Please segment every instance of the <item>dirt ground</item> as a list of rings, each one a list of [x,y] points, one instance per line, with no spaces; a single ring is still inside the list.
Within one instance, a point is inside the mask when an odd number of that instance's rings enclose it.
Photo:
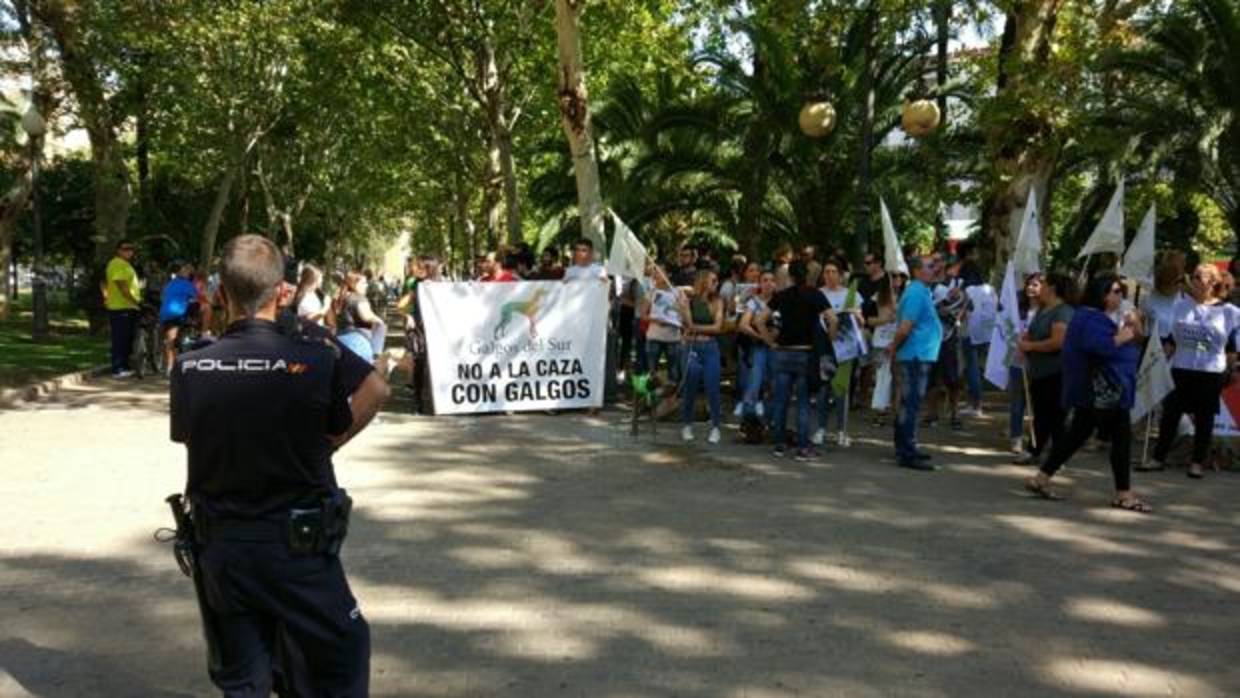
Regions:
[[[1006,463],[1003,417],[975,420],[962,435],[940,427],[922,434],[941,470],[926,474],[894,468],[890,432],[856,422],[853,447],[807,465],[773,458],[765,448],[736,445],[730,428],[723,445],[681,444],[674,424],[632,439],[620,412],[429,419],[402,414],[401,402],[337,457],[337,473],[357,502],[352,533],[343,553],[352,584],[373,629],[373,696],[657,696],[774,698],[810,696],[1240,696],[1240,476],[1211,473],[1204,482],[1189,481],[1181,470],[1136,475],[1136,486],[1157,508],[1149,517],[1109,509],[1110,475],[1099,453],[1082,454],[1061,477],[1066,501],[1046,502],[1025,497],[1018,484],[1031,470]],[[169,522],[163,498],[184,484],[184,452],[169,441],[164,385],[105,381],[68,390],[50,401],[0,413],[0,520],[0,696],[137,697],[212,695],[191,587],[151,532]]]

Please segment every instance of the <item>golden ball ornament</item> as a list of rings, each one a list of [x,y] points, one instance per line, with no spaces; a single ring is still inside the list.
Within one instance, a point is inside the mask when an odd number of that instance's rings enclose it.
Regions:
[[[824,137],[832,131],[836,122],[836,113],[833,105],[828,102],[812,102],[804,105],[800,112],[798,120],[801,131],[807,136],[814,138]]]
[[[910,136],[918,138],[927,136],[938,128],[941,118],[939,107],[935,101],[927,99],[920,99],[912,101],[904,101],[901,112],[901,121],[903,130]]]

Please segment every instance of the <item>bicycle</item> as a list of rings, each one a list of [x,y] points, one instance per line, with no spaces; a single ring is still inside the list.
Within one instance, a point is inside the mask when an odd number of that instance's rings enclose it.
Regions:
[[[159,335],[158,307],[144,302],[140,307],[138,325],[131,354],[131,361],[136,377],[140,379],[144,377],[148,371],[153,374],[158,374],[161,369],[161,341]]]

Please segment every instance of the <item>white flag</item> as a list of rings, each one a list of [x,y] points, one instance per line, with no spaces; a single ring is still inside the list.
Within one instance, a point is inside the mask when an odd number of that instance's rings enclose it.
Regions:
[[[647,253],[644,247],[633,233],[614,212],[609,210],[613,220],[615,229],[606,268],[609,275],[634,278],[639,280],[644,279],[647,260]]]
[[[891,273],[900,273],[908,276],[909,272],[889,211],[884,201],[880,195],[881,220],[884,240],[884,271]]]
[[[1154,287],[1155,239],[1156,211],[1152,203],[1141,223],[1137,234],[1124,255],[1121,270],[1122,275],[1135,281],[1142,286],[1146,288],[1147,292],[1152,292]]]
[[[1168,395],[1174,390],[1174,382],[1169,363],[1159,339],[1157,320],[1153,321],[1153,331],[1145,349],[1137,375],[1135,398],[1130,414],[1131,419],[1134,423],[1144,417]]]
[[[1028,199],[1024,212],[1022,222],[1013,255],[1016,275],[1024,279],[1027,275],[1041,271],[1042,246],[1036,192],[1032,186],[1029,192]]]
[[[984,375],[989,382],[1002,389],[1006,389],[1008,385],[1009,369],[1015,361],[1017,350],[1017,344],[1021,331],[1020,312],[1017,297],[1016,275],[1013,262],[1009,261],[1006,268],[1005,276],[1000,296],[1000,307],[991,338]]]
[[[1123,205],[1125,188],[1122,176],[1119,184],[1109,203],[1104,215],[1078,255],[1078,259],[1094,254],[1110,252],[1119,255],[1124,253],[1124,212]]]

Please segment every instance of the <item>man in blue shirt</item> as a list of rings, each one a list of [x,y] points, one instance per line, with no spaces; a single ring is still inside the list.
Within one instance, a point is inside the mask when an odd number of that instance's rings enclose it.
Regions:
[[[902,381],[901,403],[895,424],[895,442],[897,461],[899,466],[922,471],[930,471],[935,469],[928,462],[930,455],[917,449],[917,427],[919,410],[926,391],[931,368],[938,359],[943,330],[929,289],[937,271],[933,258],[923,257],[909,260],[913,280],[902,294],[897,309],[897,331],[888,351],[898,367]]]
[[[193,265],[189,263],[179,263],[173,267],[178,270],[176,274],[161,290],[159,321],[163,339],[164,365],[170,370],[175,359],[175,349],[180,328],[188,324],[197,313],[199,308],[199,291],[192,281]]]

